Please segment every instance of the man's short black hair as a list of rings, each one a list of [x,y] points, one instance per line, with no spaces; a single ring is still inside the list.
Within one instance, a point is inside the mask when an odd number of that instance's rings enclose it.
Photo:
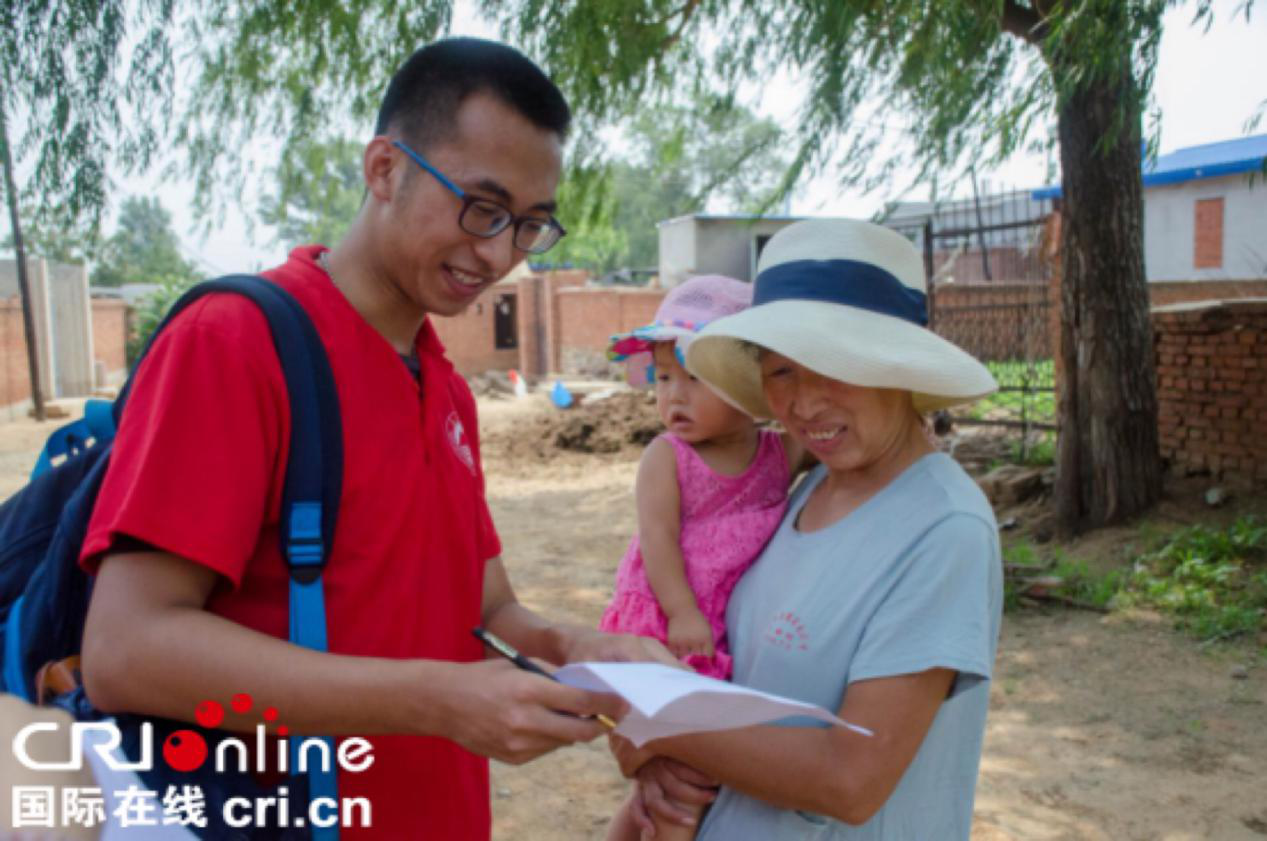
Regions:
[[[537,126],[556,133],[562,141],[566,138],[571,119],[570,109],[561,92],[536,64],[518,51],[504,44],[473,38],[462,37],[441,40],[417,50],[393,76],[381,105],[375,128],[376,135],[387,134],[391,128],[397,131],[408,141],[423,150],[448,138],[454,130],[456,114],[463,102],[473,94],[481,93],[493,95]]]

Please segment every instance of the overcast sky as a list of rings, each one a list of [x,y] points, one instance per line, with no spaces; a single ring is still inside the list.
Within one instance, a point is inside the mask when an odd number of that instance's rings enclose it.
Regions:
[[[1160,152],[1243,136],[1245,122],[1267,98],[1267,16],[1262,8],[1248,25],[1242,16],[1232,16],[1242,0],[1215,0],[1216,21],[1208,33],[1191,26],[1191,8],[1172,9],[1167,15],[1154,88],[1154,97],[1162,113]],[[264,268],[284,259],[283,247],[272,241],[272,230],[257,227],[250,235],[243,215],[229,212],[220,228],[205,236],[196,233],[189,202],[190,186],[180,183],[161,184],[156,177],[123,180],[106,223],[106,231],[113,229],[113,213],[128,193],[157,195],[173,216],[187,256],[209,274]],[[802,184],[789,204],[792,214],[869,216],[895,195],[892,189],[865,195],[841,191],[832,177],[824,176]],[[1045,184],[1048,160],[1018,157],[997,171],[984,176],[991,184],[1029,188]],[[795,111],[796,85],[785,81],[787,96],[776,90],[769,90],[761,111],[778,120],[788,120]],[[454,33],[496,37],[496,32],[470,13],[468,0],[459,0],[454,17]],[[1267,134],[1267,118],[1256,131]],[[247,196],[243,198],[254,206],[259,197]],[[922,198],[918,190],[904,197]]]

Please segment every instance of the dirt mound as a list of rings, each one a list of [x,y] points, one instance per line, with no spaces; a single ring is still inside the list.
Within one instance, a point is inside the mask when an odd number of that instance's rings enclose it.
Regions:
[[[492,424],[485,430],[481,447],[486,462],[496,458],[507,460],[550,460],[558,457],[560,452],[613,454],[626,453],[635,457],[663,428],[655,409],[654,396],[648,392],[619,392],[599,399],[582,400],[579,405],[564,411],[545,405],[540,413],[507,419],[502,423]]]

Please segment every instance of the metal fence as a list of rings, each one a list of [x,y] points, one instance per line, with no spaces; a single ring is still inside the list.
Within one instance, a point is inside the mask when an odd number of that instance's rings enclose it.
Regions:
[[[901,205],[884,222],[909,238],[923,251],[929,287],[930,328],[986,363],[1000,384],[999,393],[957,413],[952,420],[966,426],[991,426],[1019,434],[1019,457],[1023,462],[1033,442],[1056,429],[1056,405],[1049,267],[1043,257],[1051,202],[1034,200],[1028,191],[1009,191],[970,199],[926,205]]]

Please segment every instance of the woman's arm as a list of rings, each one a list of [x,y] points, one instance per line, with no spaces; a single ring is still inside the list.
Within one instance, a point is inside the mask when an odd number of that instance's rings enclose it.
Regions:
[[[690,735],[651,742],[645,747],[656,754],[673,758],[736,790],[779,807],[823,814],[856,826],[865,822],[883,806],[917,753],[943,700],[947,697],[956,673],[952,670],[939,668],[919,673],[851,683],[838,716],[873,731],[872,738],[843,728],[773,727],[768,726]],[[655,785],[643,789],[646,807],[668,820],[680,820],[681,814],[663,796],[663,787]],[[644,755],[627,757],[630,762],[642,761]]]
[[[700,610],[685,575],[685,564],[680,545],[680,492],[677,481],[676,460],[672,446],[661,437],[650,443],[641,460],[635,486],[640,548],[648,581],[662,609],[669,620],[668,647],[677,656],[696,654],[713,656],[712,629]]]

